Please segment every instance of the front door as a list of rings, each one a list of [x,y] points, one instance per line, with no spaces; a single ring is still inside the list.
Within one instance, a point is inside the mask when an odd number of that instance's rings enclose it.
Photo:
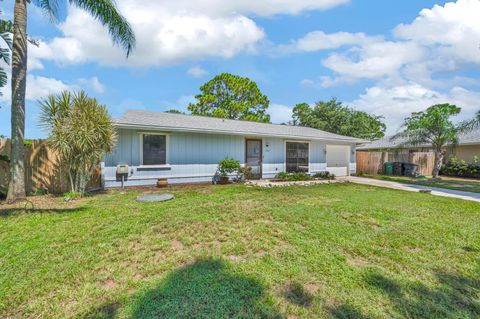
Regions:
[[[251,168],[251,172],[253,177],[259,179],[262,177],[262,140],[246,139],[246,166]]]

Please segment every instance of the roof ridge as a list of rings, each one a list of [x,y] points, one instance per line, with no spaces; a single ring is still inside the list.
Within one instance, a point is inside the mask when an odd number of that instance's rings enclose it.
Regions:
[[[256,125],[269,125],[277,127],[299,128],[312,130],[313,131],[329,134],[333,136],[347,138],[352,139],[356,139],[358,138],[338,134],[318,129],[306,126],[291,125],[274,123],[260,122],[248,120],[238,120],[222,118],[202,115],[182,114],[173,113],[158,111],[128,109],[123,113],[125,114],[129,112],[148,113],[152,113],[153,114],[170,116],[174,117],[203,118],[208,120],[228,122],[235,122],[250,123]]]

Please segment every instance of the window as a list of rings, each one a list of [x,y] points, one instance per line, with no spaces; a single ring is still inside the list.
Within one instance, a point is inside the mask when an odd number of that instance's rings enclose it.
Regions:
[[[291,172],[309,172],[309,143],[290,142],[286,142],[286,171],[290,173]]]
[[[142,147],[143,165],[166,165],[166,135],[150,135],[144,134],[142,141]]]

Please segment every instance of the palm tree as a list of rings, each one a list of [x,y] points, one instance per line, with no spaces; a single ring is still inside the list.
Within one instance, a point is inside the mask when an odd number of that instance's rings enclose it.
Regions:
[[[23,143],[25,127],[25,101],[27,66],[27,5],[31,0],[15,0],[14,11],[14,21],[12,57],[12,90],[11,125],[12,133],[11,166],[10,179],[7,200],[14,201],[25,197],[24,156],[24,147]],[[68,0],[69,3],[87,11],[96,19],[106,26],[115,44],[119,45],[124,48],[128,57],[135,45],[135,37],[132,29],[126,20],[119,12],[113,0]],[[65,4],[67,0],[34,0],[33,3],[41,8],[50,17],[52,21],[57,21],[58,15],[58,5]]]
[[[445,154],[445,148],[448,146],[455,146],[458,142],[459,135],[471,129],[471,124],[464,122],[456,125],[450,119],[450,117],[458,115],[462,109],[458,107],[450,104],[441,104],[431,106],[425,111],[419,112],[415,112],[409,117],[405,119],[402,127],[403,131],[393,136],[390,140],[403,139],[400,146],[420,146],[431,145],[435,155],[434,166],[432,173],[433,178],[437,178],[441,168]]]

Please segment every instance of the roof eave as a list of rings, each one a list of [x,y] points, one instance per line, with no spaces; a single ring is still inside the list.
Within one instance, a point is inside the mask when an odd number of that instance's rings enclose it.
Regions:
[[[311,136],[295,135],[269,134],[264,134],[252,132],[235,132],[222,130],[196,129],[180,127],[173,127],[153,125],[143,125],[128,123],[124,123],[117,121],[112,124],[117,128],[132,129],[142,129],[158,131],[165,131],[188,132],[203,133],[214,134],[218,134],[250,136],[269,137],[275,137],[289,139],[303,139],[316,140],[329,141],[342,142],[348,144],[361,144],[366,142],[365,140],[353,138],[324,138]]]

